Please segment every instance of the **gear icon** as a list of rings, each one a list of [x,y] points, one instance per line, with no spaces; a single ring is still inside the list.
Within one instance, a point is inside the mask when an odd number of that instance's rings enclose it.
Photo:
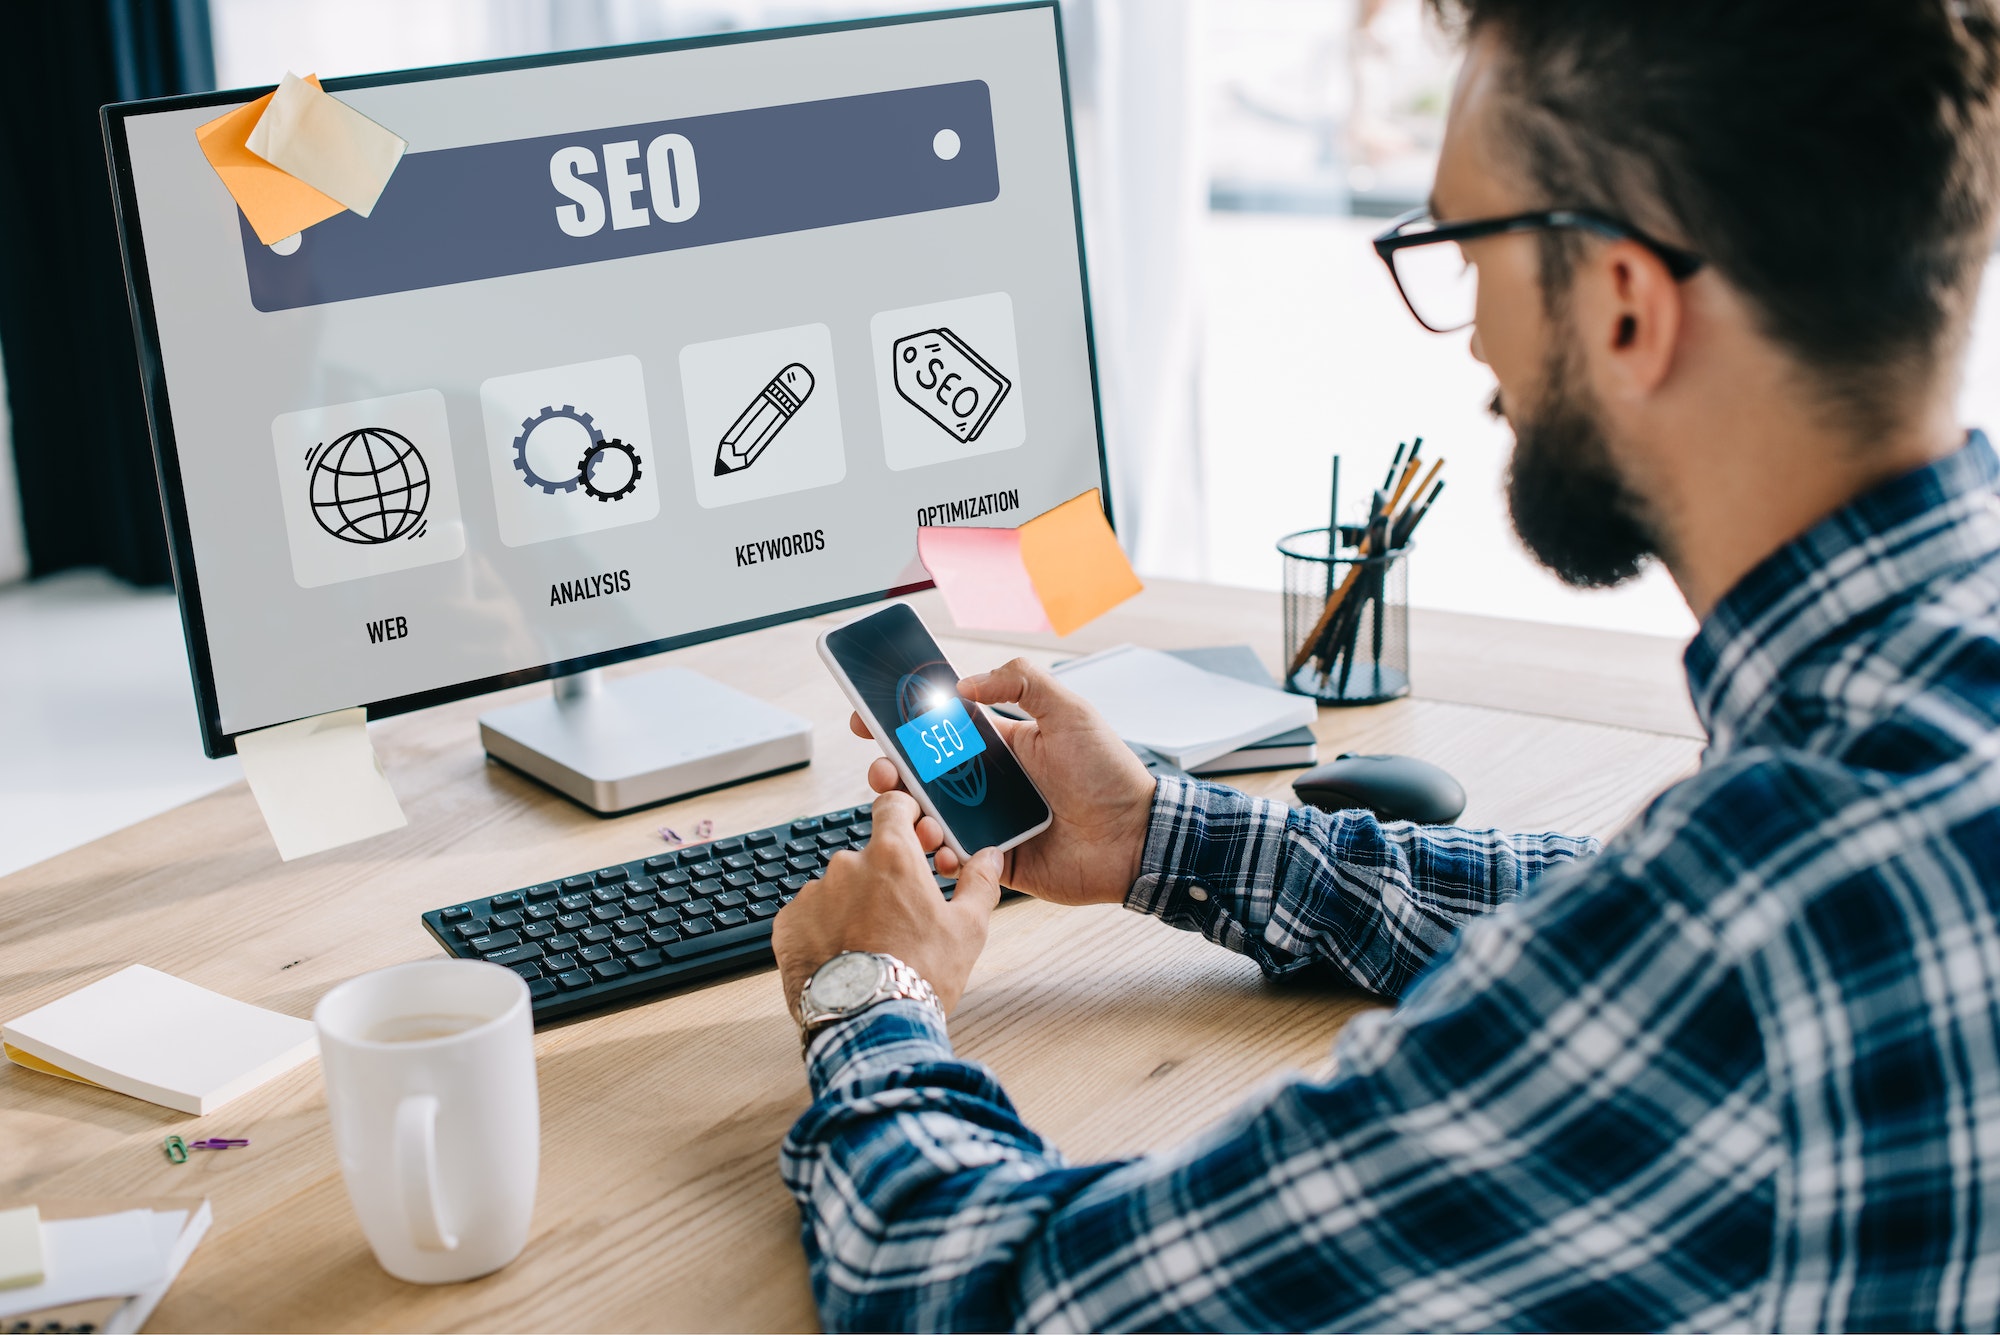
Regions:
[[[525,483],[549,494],[560,492],[574,492],[584,480],[584,471],[580,467],[576,476],[560,481],[545,478],[535,472],[528,460],[528,447],[530,439],[537,428],[555,419],[567,419],[583,426],[594,445],[585,457],[595,453],[604,440],[603,433],[596,427],[590,414],[567,404],[561,407],[547,406],[533,417],[523,420],[520,434],[514,439],[515,469],[523,473]]]
[[[579,460],[579,478],[585,491],[601,502],[620,500],[633,492],[642,476],[641,457],[632,446],[616,438],[601,439]],[[621,486],[608,490],[599,489],[594,483],[594,470],[609,452],[618,451],[628,458],[630,466],[629,476]]]

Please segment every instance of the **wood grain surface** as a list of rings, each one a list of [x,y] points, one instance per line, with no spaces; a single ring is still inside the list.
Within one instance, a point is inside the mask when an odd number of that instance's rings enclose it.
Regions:
[[[376,1267],[343,1193],[315,1062],[202,1119],[0,1064],[0,1204],[80,1198],[207,1194],[216,1223],[150,1324],[149,1330],[768,1330],[814,1325],[794,1208],[776,1178],[776,1146],[807,1100],[794,1032],[768,970],[549,1026],[536,1034],[544,1139],[533,1238],[517,1262],[482,1281],[433,1289],[399,1283]],[[601,820],[482,757],[476,714],[545,686],[388,720],[373,729],[385,768],[411,820],[407,829],[290,864],[279,863],[250,796],[240,784],[0,880],[0,1017],[15,1016],[134,961],[288,1014],[306,1016],[328,987],[359,972],[438,953],[417,920],[421,910],[661,850],[658,827],[712,819],[720,836],[866,799],[863,771],[875,748],[847,734],[842,699],[810,649],[823,624],[801,622],[667,656],[814,719],[816,756],[810,768],[620,819]],[[1374,1001],[1349,988],[1267,984],[1249,961],[1119,908],[1065,909],[1017,901],[996,914],[991,944],[952,1028],[961,1051],[994,1067],[1029,1120],[1079,1161],[1133,1155],[1179,1142],[1277,1071],[1321,1066],[1342,1023]],[[1417,659],[1420,699],[1319,715],[1321,750],[1393,750],[1427,757],[1459,775],[1471,796],[1465,823],[1605,834],[1698,761],[1698,744],[1684,734],[1685,688],[1658,668],[1671,655],[1630,638],[1564,631],[1562,671],[1583,685],[1553,690],[1532,649],[1547,629],[1465,618],[1435,622]],[[1244,592],[1162,584],[1068,643],[1020,645],[954,634],[944,648],[968,672],[1024,652],[1044,662],[1122,639],[1164,647],[1249,640],[1276,662],[1275,598],[1254,622]],[[251,1136],[253,1146],[169,1165],[159,1144],[168,1133]],[[1440,698],[1427,654],[1472,665],[1488,653],[1491,670],[1454,669],[1458,685]],[[1236,777],[1248,791],[1288,797],[1289,773]]]

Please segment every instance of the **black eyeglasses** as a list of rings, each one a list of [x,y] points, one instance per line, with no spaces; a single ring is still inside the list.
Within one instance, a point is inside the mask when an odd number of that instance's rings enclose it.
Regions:
[[[1577,229],[1610,239],[1633,241],[1658,256],[1676,281],[1684,281],[1700,270],[1705,262],[1700,256],[1655,240],[1627,224],[1587,210],[1563,209],[1525,213],[1501,218],[1447,222],[1435,221],[1424,208],[1399,216],[1372,244],[1389,269],[1410,312],[1427,329],[1437,333],[1452,333],[1472,324],[1476,313],[1477,271],[1460,249],[1458,244],[1500,234],[1555,228]]]

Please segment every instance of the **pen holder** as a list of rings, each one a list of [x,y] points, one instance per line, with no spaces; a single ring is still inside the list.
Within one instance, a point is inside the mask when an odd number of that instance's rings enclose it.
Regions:
[[[1289,668],[1307,650],[1304,663],[1287,674],[1285,689],[1329,705],[1374,704],[1403,697],[1410,692],[1407,581],[1408,558],[1413,543],[1372,557],[1357,554],[1362,529],[1343,526],[1337,530],[1313,529],[1287,535],[1277,544],[1284,566],[1284,659]]]

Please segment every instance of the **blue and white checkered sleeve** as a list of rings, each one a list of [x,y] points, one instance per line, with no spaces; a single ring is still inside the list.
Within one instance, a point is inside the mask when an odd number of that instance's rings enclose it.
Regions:
[[[1380,821],[1365,811],[1330,813],[1293,808],[1214,784],[1168,778],[1157,785],[1140,873],[1125,904],[1254,958],[1268,974],[1282,975],[1324,960],[1379,996],[1399,997],[1466,922],[1516,898],[1547,870],[1596,854],[1597,841],[1554,834],[1526,835]]]

